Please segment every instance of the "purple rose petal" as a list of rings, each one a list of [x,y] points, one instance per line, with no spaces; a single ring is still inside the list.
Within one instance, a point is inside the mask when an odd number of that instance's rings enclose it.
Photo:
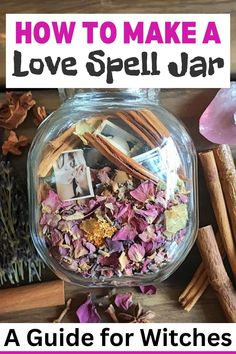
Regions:
[[[84,304],[83,304],[77,309],[76,314],[81,324],[82,323],[99,323],[101,322],[101,318],[98,313],[95,306],[92,302],[90,297],[89,297]]]
[[[147,273],[148,272],[148,268],[151,262],[151,260],[149,259],[145,259],[145,261],[144,261],[141,269],[141,273]]]
[[[148,180],[142,183],[134,190],[130,191],[130,195],[135,199],[143,203],[148,201],[149,200],[154,200],[155,193],[154,184],[153,182]]]
[[[122,252],[124,249],[123,243],[122,242],[113,240],[109,238],[106,239],[106,244],[108,248],[109,252],[113,253],[114,252]]]
[[[181,194],[178,194],[177,199],[178,200],[182,203],[187,204],[189,200],[189,197],[187,195],[183,194],[179,193]]]
[[[223,89],[219,90],[215,97],[201,116],[199,126],[200,133],[211,142],[219,144],[229,144],[234,145],[236,142],[236,126],[235,122],[236,110],[236,82],[231,82],[231,87],[228,89]]]
[[[125,310],[127,310],[132,306],[133,302],[133,298],[132,300],[133,294],[133,293],[129,292],[131,293],[127,293],[117,294],[114,301],[115,305],[119,308]]]
[[[56,246],[63,238],[63,236],[59,230],[55,229],[51,232],[51,234],[50,241],[52,246]]]
[[[91,252],[91,254],[96,252],[96,248],[93,244],[89,242],[85,242],[85,246],[88,250],[90,254]]]
[[[156,294],[157,289],[156,288],[154,285],[147,285],[143,286],[139,286],[140,291],[144,294],[148,295],[152,295]]]
[[[80,240],[75,240],[74,242],[73,240],[74,251],[74,255],[75,259],[82,257],[88,254],[88,249],[86,248],[82,245],[82,241]]]

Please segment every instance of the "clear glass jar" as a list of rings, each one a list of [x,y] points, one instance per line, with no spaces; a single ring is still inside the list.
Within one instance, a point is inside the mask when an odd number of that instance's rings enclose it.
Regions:
[[[58,276],[66,281],[85,286],[136,286],[142,284],[149,284],[155,280],[162,281],[171,275],[184,260],[194,243],[198,226],[197,169],[196,152],[192,141],[182,124],[159,104],[158,95],[160,90],[79,90],[46,119],[39,128],[31,147],[28,158],[28,187],[30,211],[30,226],[34,245],[45,262]],[[60,91],[63,96],[67,96],[67,91]]]

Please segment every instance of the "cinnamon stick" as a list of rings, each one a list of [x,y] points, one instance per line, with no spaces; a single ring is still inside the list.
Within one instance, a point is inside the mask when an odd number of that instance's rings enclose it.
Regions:
[[[197,242],[205,267],[208,277],[209,281],[211,285],[215,291],[219,301],[226,316],[229,322],[236,322],[236,292],[226,272],[215,238],[213,230],[211,226],[206,226],[206,227],[199,229],[198,235]]]
[[[99,135],[95,135],[90,133],[84,133],[84,138],[104,156],[121,170],[122,170],[135,177],[142,180],[147,180],[149,179],[156,183],[160,180],[146,169],[134,160],[123,153],[118,149],[111,144],[108,140]]]
[[[52,139],[49,143],[51,147],[55,150],[59,148],[74,132],[75,130],[75,126],[72,126],[63,132],[63,133],[53,140]]]
[[[38,171],[38,175],[41,177],[45,177],[50,171],[53,166],[53,165],[61,154],[62,153],[68,150],[72,150],[73,149],[77,146],[79,142],[79,138],[77,136],[73,134],[57,149],[55,150],[51,148],[41,161],[39,165]]]
[[[209,284],[209,283],[206,271],[203,262],[201,262],[201,263],[195,272],[191,280],[179,297],[179,301],[185,310],[189,312],[194,306],[203,294],[207,288]],[[224,258],[225,257],[225,253],[220,235],[217,232],[216,237],[216,241],[222,258]]]
[[[136,134],[140,136],[145,143],[152,148],[155,148],[156,146],[156,141],[147,129],[146,129],[141,125],[137,123],[137,122],[129,112],[125,111],[123,112],[119,112],[117,113],[117,117],[118,117],[124,121]]]
[[[142,109],[140,110],[118,111],[116,114],[117,117],[121,119],[135,131],[151,148],[155,148],[156,146],[160,145],[165,137],[169,137],[170,134],[168,130],[159,119],[159,118],[150,111],[146,109]]]
[[[236,280],[236,249],[233,238],[228,217],[226,206],[220,181],[215,160],[213,151],[207,151],[209,152],[200,153],[199,155],[202,165],[208,189],[210,196],[213,209],[216,219],[223,244],[227,256],[234,276]]]
[[[45,283],[27,285],[14,288],[0,290],[0,313],[1,315],[6,313],[19,311],[32,309],[37,308],[41,308],[53,306],[62,305],[65,303],[64,282],[60,280],[54,280],[56,281],[44,282]]]
[[[231,150],[228,145],[221,145],[213,150],[217,167],[225,199],[230,220],[234,240],[236,243],[236,170]]]
[[[208,282],[208,278],[203,264],[202,262],[195,272],[191,280],[179,297],[179,301],[186,311],[190,311],[202,295],[207,288],[209,284]]]
[[[155,132],[159,135],[160,140],[160,144],[165,136],[167,139],[170,135],[170,133],[169,131],[166,127],[156,115],[154,115],[154,113],[149,110],[145,109],[144,109],[137,111],[144,117],[145,121],[149,123],[149,124]]]

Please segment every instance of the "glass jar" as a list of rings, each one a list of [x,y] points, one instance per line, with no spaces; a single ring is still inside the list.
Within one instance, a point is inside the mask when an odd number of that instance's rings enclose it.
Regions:
[[[196,152],[192,141],[182,124],[159,104],[158,96],[159,90],[145,89],[140,90],[78,90],[41,124],[31,146],[28,158],[28,187],[30,211],[30,227],[34,245],[45,262],[58,276],[66,281],[85,286],[134,286],[151,283],[155,280],[162,281],[171,275],[184,260],[194,243],[198,226],[197,177]],[[61,91],[61,96],[67,96],[67,91]]]

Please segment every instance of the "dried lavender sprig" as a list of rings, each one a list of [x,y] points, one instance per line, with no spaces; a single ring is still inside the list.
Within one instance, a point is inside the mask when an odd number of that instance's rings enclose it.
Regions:
[[[12,172],[9,162],[5,162],[0,159],[0,247],[1,251],[0,260],[0,286],[7,282],[14,284],[24,280],[32,282],[35,276],[40,281],[42,267],[44,266],[35,249],[32,243],[29,231],[28,218],[27,201],[26,194],[22,188],[17,183]]]

